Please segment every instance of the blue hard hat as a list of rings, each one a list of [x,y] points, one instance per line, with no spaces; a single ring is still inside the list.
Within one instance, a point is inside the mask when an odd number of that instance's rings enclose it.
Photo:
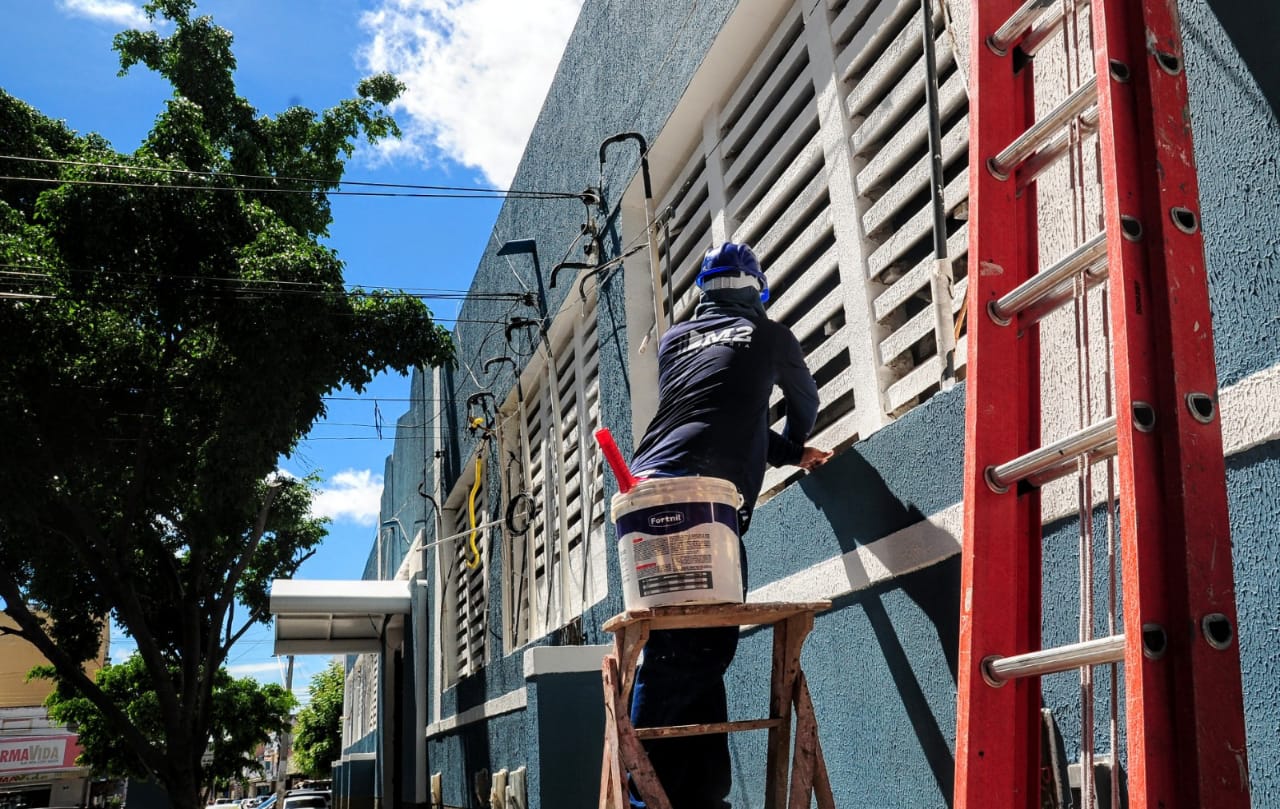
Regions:
[[[695,283],[701,289],[708,278],[730,273],[752,277],[758,282],[761,301],[766,303],[769,299],[769,289],[767,279],[760,267],[759,262],[749,245],[727,242],[719,246],[710,248],[705,255]]]

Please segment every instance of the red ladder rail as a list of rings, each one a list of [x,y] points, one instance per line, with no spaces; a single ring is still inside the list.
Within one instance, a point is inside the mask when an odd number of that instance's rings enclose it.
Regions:
[[[1036,274],[1038,258],[1035,186],[1019,195],[1014,182],[1000,179],[985,167],[988,161],[1034,124],[1034,102],[1031,70],[1013,71],[1009,57],[999,55],[986,45],[986,32],[994,32],[1018,7],[1017,0],[987,0],[972,4],[971,19],[969,259],[964,542],[962,569],[955,796],[956,808],[990,806],[995,795],[1007,806],[1038,807],[1040,681],[1028,677],[996,689],[986,684],[982,668],[985,657],[1040,647],[1040,508],[1038,492],[999,494],[986,484],[984,470],[1037,448],[1040,438],[1038,331],[1004,328],[988,317],[986,308]]]
[[[1137,627],[1125,649],[1125,676],[1128,710],[1130,797],[1136,806],[1247,808],[1250,804],[1231,545],[1214,350],[1182,43],[1172,4],[1156,0],[1096,3],[1093,13],[1096,69],[1111,79],[1100,84],[1101,154],[1108,232],[1125,216],[1138,220],[1143,236],[1110,245],[1112,314],[1116,338],[1117,413],[1130,413],[1142,400],[1154,404],[1155,428],[1145,433],[1130,425],[1119,434],[1125,627]],[[1167,638],[1167,651],[1158,655],[1150,646]]]

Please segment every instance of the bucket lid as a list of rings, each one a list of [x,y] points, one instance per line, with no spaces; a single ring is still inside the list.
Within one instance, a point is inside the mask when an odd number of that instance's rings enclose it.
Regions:
[[[613,511],[663,503],[694,502],[712,501],[730,504],[735,508],[741,508],[743,499],[736,486],[726,479],[708,476],[682,476],[678,477],[654,477],[641,479],[627,494],[618,493],[613,496],[611,504]]]

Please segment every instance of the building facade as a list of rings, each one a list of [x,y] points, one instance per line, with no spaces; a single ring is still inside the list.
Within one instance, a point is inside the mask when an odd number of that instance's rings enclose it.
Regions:
[[[596,805],[603,716],[598,665],[611,637],[600,627],[623,607],[609,500],[616,491],[590,436],[608,426],[626,453],[656,407],[656,323],[687,317],[697,296],[692,279],[704,249],[726,240],[749,241],[762,257],[774,293],[767,311],[799,337],[822,396],[814,442],[837,455],[813,474],[771,469],[748,537],[750,600],[834,600],[808,639],[803,657],[838,806],[948,806],[954,769],[963,454],[968,148],[968,3],[960,0],[933,3],[948,286],[935,284],[922,9],[919,0],[657,0],[640,4],[586,0],[512,187],[588,194],[586,199],[509,199],[458,318],[458,367],[416,372],[385,472],[381,528],[363,578],[395,589],[391,601],[377,606],[357,586],[296,648],[350,653],[343,758],[335,764],[335,798],[345,806],[588,807]],[[1280,581],[1271,573],[1280,551],[1280,421],[1274,403],[1280,395],[1280,135],[1257,45],[1266,38],[1229,31],[1207,0],[1180,0],[1210,280],[1233,535],[1253,805],[1280,808],[1280,749],[1274,743]],[[1100,288],[1041,324],[1046,441],[1069,432],[1106,385],[1105,359],[1086,367],[1070,349],[1078,335],[1105,336]],[[1045,643],[1074,641],[1077,628],[1079,504],[1073,485],[1062,481],[1045,487]],[[1041,252],[1046,262],[1096,233],[1100,204],[1092,133],[1080,131],[1072,160],[1041,178],[1039,198],[1067,201],[1066,216],[1044,205]],[[1038,108],[1048,109],[1088,78],[1088,11],[1052,34],[1035,57]],[[754,718],[767,710],[769,633],[747,630],[728,676],[731,719]],[[1044,700],[1062,731],[1068,760],[1078,761],[1083,714],[1078,680],[1063,674],[1044,681]],[[733,737],[734,806],[762,806],[765,739],[756,733]],[[1096,698],[1096,743],[1108,756],[1106,684]]]
[[[51,719],[43,704],[54,689],[54,681],[27,677],[34,667],[48,665],[48,661],[30,644],[21,638],[5,635],[4,630],[16,630],[16,625],[6,616],[0,615],[0,809],[23,809],[27,807],[85,807],[94,798],[91,769],[76,764],[81,751],[76,732]],[[107,636],[105,630],[99,657],[85,667],[91,675],[103,666],[107,652]]]

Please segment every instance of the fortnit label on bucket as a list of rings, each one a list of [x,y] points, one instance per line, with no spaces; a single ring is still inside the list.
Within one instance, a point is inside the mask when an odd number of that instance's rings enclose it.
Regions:
[[[641,509],[620,515],[617,519],[617,529],[620,536],[632,534],[660,535],[677,533],[710,523],[720,523],[728,527],[736,534],[738,526],[738,515],[736,509],[724,503],[697,502],[669,504]]]

